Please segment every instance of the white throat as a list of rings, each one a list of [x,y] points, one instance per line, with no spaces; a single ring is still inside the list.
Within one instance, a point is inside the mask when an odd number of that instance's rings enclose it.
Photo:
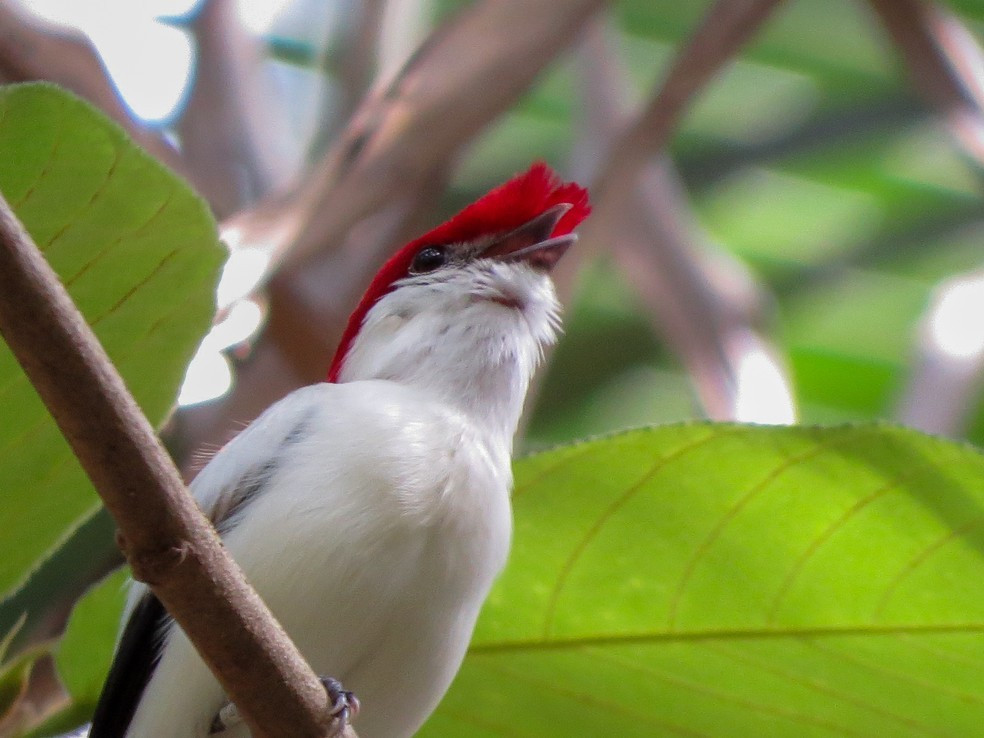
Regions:
[[[385,379],[418,388],[465,413],[480,427],[486,428],[510,445],[530,380],[546,346],[554,342],[559,324],[559,308],[550,278],[524,264],[482,260],[468,266],[400,281],[394,290],[380,299],[369,312],[344,361],[338,381],[345,382],[366,379]]]

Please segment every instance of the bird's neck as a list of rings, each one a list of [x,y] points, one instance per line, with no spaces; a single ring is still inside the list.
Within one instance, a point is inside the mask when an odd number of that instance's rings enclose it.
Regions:
[[[517,315],[516,321],[491,320],[487,321],[449,320],[443,322],[418,316],[409,321],[394,315],[373,324],[359,336],[346,359],[340,380],[383,379],[399,383],[460,412],[488,434],[491,440],[510,446],[521,414],[527,389],[541,352],[540,343],[523,323],[522,317]]]

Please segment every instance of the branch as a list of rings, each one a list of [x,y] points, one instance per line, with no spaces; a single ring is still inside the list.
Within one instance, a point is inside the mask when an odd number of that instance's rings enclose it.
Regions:
[[[733,60],[740,48],[745,44],[783,0],[717,0],[683,47],[678,51],[660,88],[622,136],[612,151],[608,162],[592,188],[596,201],[606,196],[617,200],[629,197],[639,174],[649,161],[649,157],[663,149],[689,103],[727,63]],[[603,222],[596,210],[594,216],[585,223],[584,234],[600,232]]]
[[[59,281],[5,201],[0,196],[0,331],[73,449],[119,527],[119,538],[137,579],[147,582],[195,645],[257,736],[291,738],[329,736],[332,720],[324,688],[231,559],[225,553],[220,540],[184,488],[178,473],[92,332]]]
[[[955,436],[963,433],[980,403],[980,393],[984,380],[984,326],[976,317],[984,304],[984,270],[980,269],[948,278],[936,288],[930,306],[921,319],[910,373],[896,410],[896,416],[900,422],[930,433]]]
[[[268,100],[274,96],[262,76],[262,47],[241,25],[237,3],[232,0],[203,0],[185,22],[195,42],[194,76],[188,101],[178,123],[182,154],[217,216],[224,217],[254,202],[289,178],[284,163],[277,160],[277,137],[284,129],[274,121],[281,102]]]
[[[597,203],[593,215],[582,230],[587,245],[608,245],[628,281],[651,314],[655,325],[687,369],[709,418],[761,422],[791,422],[797,413],[779,353],[757,328],[767,296],[740,264],[709,244],[690,215],[684,192],[669,161],[655,156],[665,144],[688,102],[737,51],[766,18],[777,0],[722,0],[716,4],[675,59],[665,83],[620,139],[615,136],[619,120],[623,117],[619,97],[625,75],[612,63],[613,55],[600,27],[592,27],[582,47],[581,84],[590,116],[584,123],[595,144],[584,149],[616,151],[604,167],[598,160],[583,162],[586,168],[602,170],[592,190]],[[604,237],[612,233],[620,234],[614,239]]]
[[[333,44],[331,39],[326,39],[320,53],[320,66],[325,69],[332,68],[337,91],[323,90],[320,108],[318,127],[310,147],[312,159],[322,154],[329,144],[346,124],[365,96],[372,82],[377,63],[382,22],[390,3],[385,0],[362,0],[341,32],[342,38]],[[332,35],[338,32],[332,28]]]
[[[957,435],[966,428],[984,382],[984,333],[979,328],[979,322],[968,318],[979,310],[984,292],[984,274],[980,270],[952,277],[937,287],[932,302],[920,323],[911,372],[898,404],[897,416],[901,422],[931,433]],[[869,0],[906,64],[913,84],[923,97],[943,115],[945,124],[964,153],[980,168],[984,166],[984,53],[974,36],[954,14],[933,3],[920,0]]]
[[[963,150],[980,168],[984,166],[984,54],[974,36],[953,14],[934,4],[923,0],[868,0],[901,53],[914,85],[924,98],[945,114],[945,122]]]
[[[468,7],[429,36],[395,79],[376,85],[353,116],[350,125],[297,189],[285,196],[272,198],[222,226],[236,232],[235,243],[272,242],[274,265],[286,257],[293,266],[303,269],[304,259],[337,247],[356,224],[416,189],[420,182],[429,178],[437,168],[444,167],[465,144],[509,106],[571,41],[588,17],[605,3],[601,0],[557,0],[534,3],[523,0],[487,0]],[[293,212],[284,219],[277,216],[285,201],[294,204]],[[493,28],[509,28],[510,33],[488,33]]]

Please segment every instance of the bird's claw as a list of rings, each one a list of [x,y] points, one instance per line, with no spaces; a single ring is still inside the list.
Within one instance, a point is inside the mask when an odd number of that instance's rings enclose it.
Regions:
[[[209,730],[209,735],[214,735],[222,733],[243,721],[242,717],[234,703],[229,702],[222,707],[212,720]]]
[[[342,684],[336,679],[330,677],[320,676],[319,679],[323,685],[331,702],[330,712],[341,725],[345,725],[357,716],[360,709],[360,702],[353,692],[345,690]]]
[[[331,702],[329,712],[333,717],[338,730],[345,727],[358,713],[360,709],[360,702],[353,692],[345,690],[340,682],[333,678],[323,676],[319,678],[325,689]],[[234,703],[229,702],[219,711],[213,719],[209,729],[209,735],[215,735],[223,732],[242,722],[242,718]]]

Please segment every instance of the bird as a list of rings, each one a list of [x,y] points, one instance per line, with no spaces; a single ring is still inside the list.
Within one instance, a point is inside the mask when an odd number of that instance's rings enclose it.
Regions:
[[[347,323],[324,381],[295,390],[271,406],[220,450],[191,483],[190,492],[217,529],[226,548],[316,672],[340,680],[326,682],[337,707],[359,712],[352,725],[362,738],[402,738],[412,735],[435,709],[461,665],[482,604],[507,559],[512,527],[511,501],[513,440],[533,373],[560,330],[560,307],[549,273],[576,239],[574,230],[591,211],[587,191],[539,161],[399,250],[379,269]],[[90,726],[89,738],[184,738],[214,735],[236,738],[250,735],[245,723],[222,719],[229,701],[184,634],[147,586],[134,581],[129,592],[114,658]]]

